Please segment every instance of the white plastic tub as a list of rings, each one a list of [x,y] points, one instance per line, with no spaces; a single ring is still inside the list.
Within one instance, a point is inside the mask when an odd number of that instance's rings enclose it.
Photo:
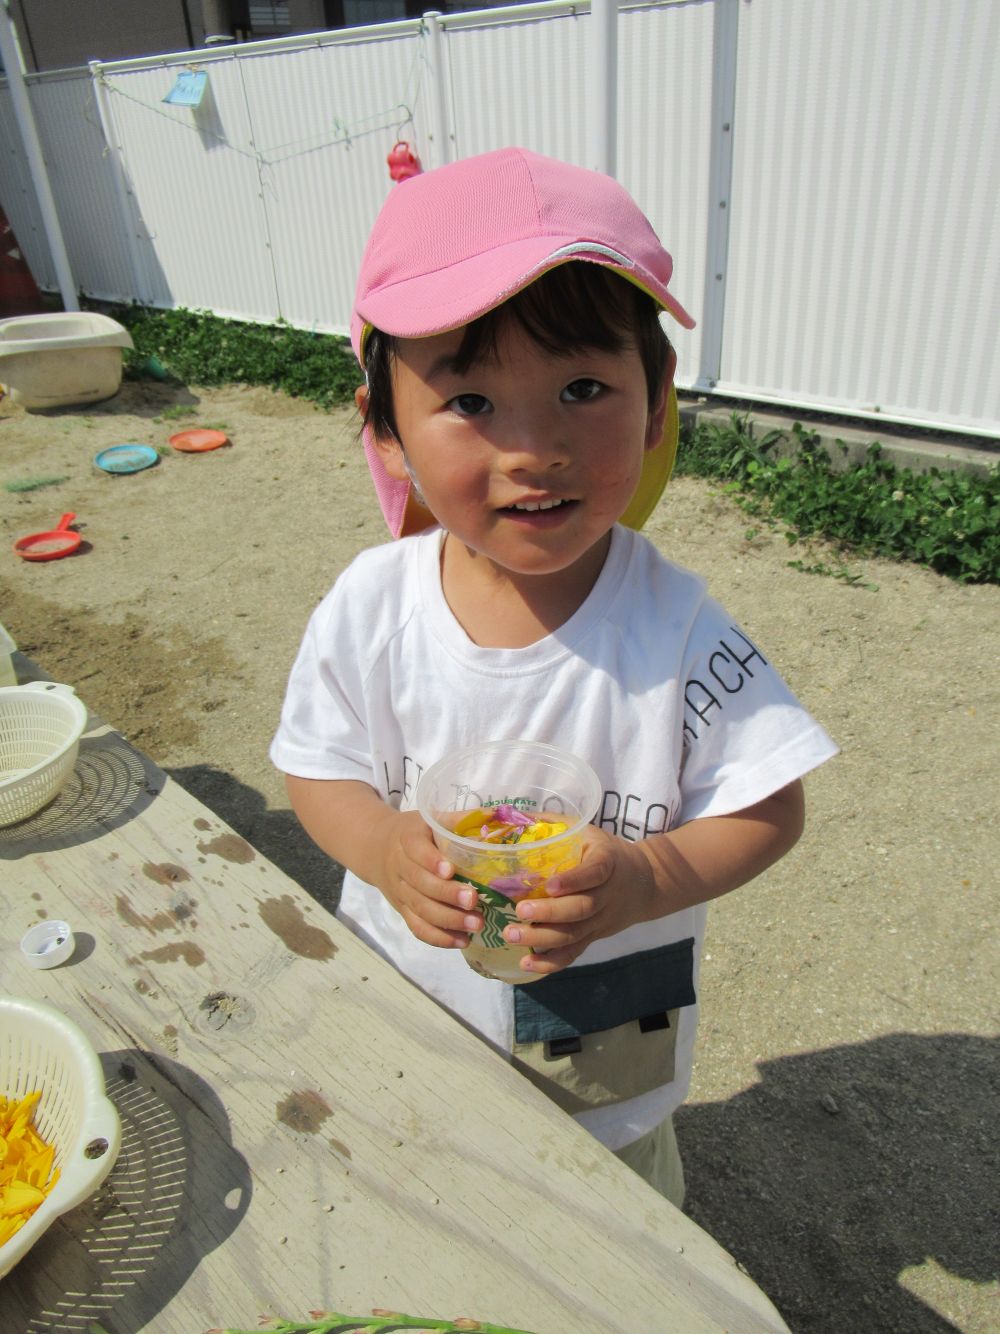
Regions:
[[[0,384],[9,398],[30,411],[99,401],[113,396],[120,388],[122,372],[122,349],[134,346],[127,330],[111,318],[95,312],[67,312],[16,317],[0,321]]]

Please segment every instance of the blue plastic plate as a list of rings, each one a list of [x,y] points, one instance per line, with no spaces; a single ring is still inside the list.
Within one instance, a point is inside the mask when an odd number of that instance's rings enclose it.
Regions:
[[[107,472],[119,474],[137,472],[157,464],[159,460],[158,452],[150,446],[136,443],[127,443],[104,449],[96,455],[94,461],[97,466]]]

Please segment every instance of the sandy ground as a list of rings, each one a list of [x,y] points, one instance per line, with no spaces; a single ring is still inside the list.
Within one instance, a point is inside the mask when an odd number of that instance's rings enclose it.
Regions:
[[[1000,1327],[997,975],[997,762],[1000,587],[962,587],[916,568],[873,562],[855,565],[860,584],[798,572],[781,529],[747,538],[748,519],[707,483],[676,479],[647,531],[666,554],[707,574],[712,590],[772,658],[844,751],[808,780],[809,822],[801,845],[767,877],[713,906],[702,987],[703,1030],[692,1098],[677,1118],[693,1217],[726,1246],[777,1303],[793,1331],[997,1331]],[[52,527],[63,512],[76,511],[86,544],[74,557],[40,565],[0,555],[0,621],[49,675],[76,686],[88,703],[325,904],[335,903],[338,873],[301,835],[266,755],[287,672],[309,612],[354,552],[385,537],[350,418],[248,386],[206,391],[128,382],[114,399],[91,408],[33,415],[0,407],[0,484],[55,475],[59,485],[0,496],[3,550],[18,536]],[[173,429],[221,423],[232,446],[200,456],[166,451],[157,466],[132,476],[107,476],[91,462],[99,449],[129,440],[165,447]]]

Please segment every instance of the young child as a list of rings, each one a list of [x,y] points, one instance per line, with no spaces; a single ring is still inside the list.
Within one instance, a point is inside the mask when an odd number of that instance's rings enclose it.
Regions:
[[[706,593],[704,580],[664,559],[637,531],[658,500],[672,463],[677,427],[673,352],[658,320],[663,309],[685,328],[693,323],[668,289],[672,260],[629,195],[610,178],[513,147],[454,163],[395,186],[374,226],[361,266],[351,336],[368,383],[357,393],[367,457],[394,543],[362,553],[314,612],[294,666],[271,758],[286,773],[291,805],[315,842],[347,869],[338,915],[408,978],[471,1026],[598,1138],[680,1206],[684,1183],[670,1118],[689,1088],[696,1021],[696,983],[707,901],[745,884],[790,850],[804,825],[801,776],[837,751],[757,648]],[[413,805],[420,772],[447,753],[477,741],[521,738],[548,741],[589,761],[605,791],[580,866],[549,884],[550,898],[521,901],[507,938],[534,951],[521,965],[538,980],[515,987],[477,975],[459,953],[481,924],[474,890],[455,880]]]

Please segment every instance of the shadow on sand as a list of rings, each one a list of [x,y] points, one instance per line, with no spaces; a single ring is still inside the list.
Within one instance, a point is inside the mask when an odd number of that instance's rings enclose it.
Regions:
[[[928,1036],[903,1033],[761,1063],[761,1082],[723,1103],[688,1104],[675,1117],[688,1183],[686,1211],[738,1260],[776,1305],[795,1334],[817,1331],[886,1334],[941,1334],[958,1328],[899,1284],[901,1272],[930,1260],[948,1272],[981,1285],[1000,1278],[1000,1223],[998,1105],[1000,1090],[1000,1040],[952,1033]]]

